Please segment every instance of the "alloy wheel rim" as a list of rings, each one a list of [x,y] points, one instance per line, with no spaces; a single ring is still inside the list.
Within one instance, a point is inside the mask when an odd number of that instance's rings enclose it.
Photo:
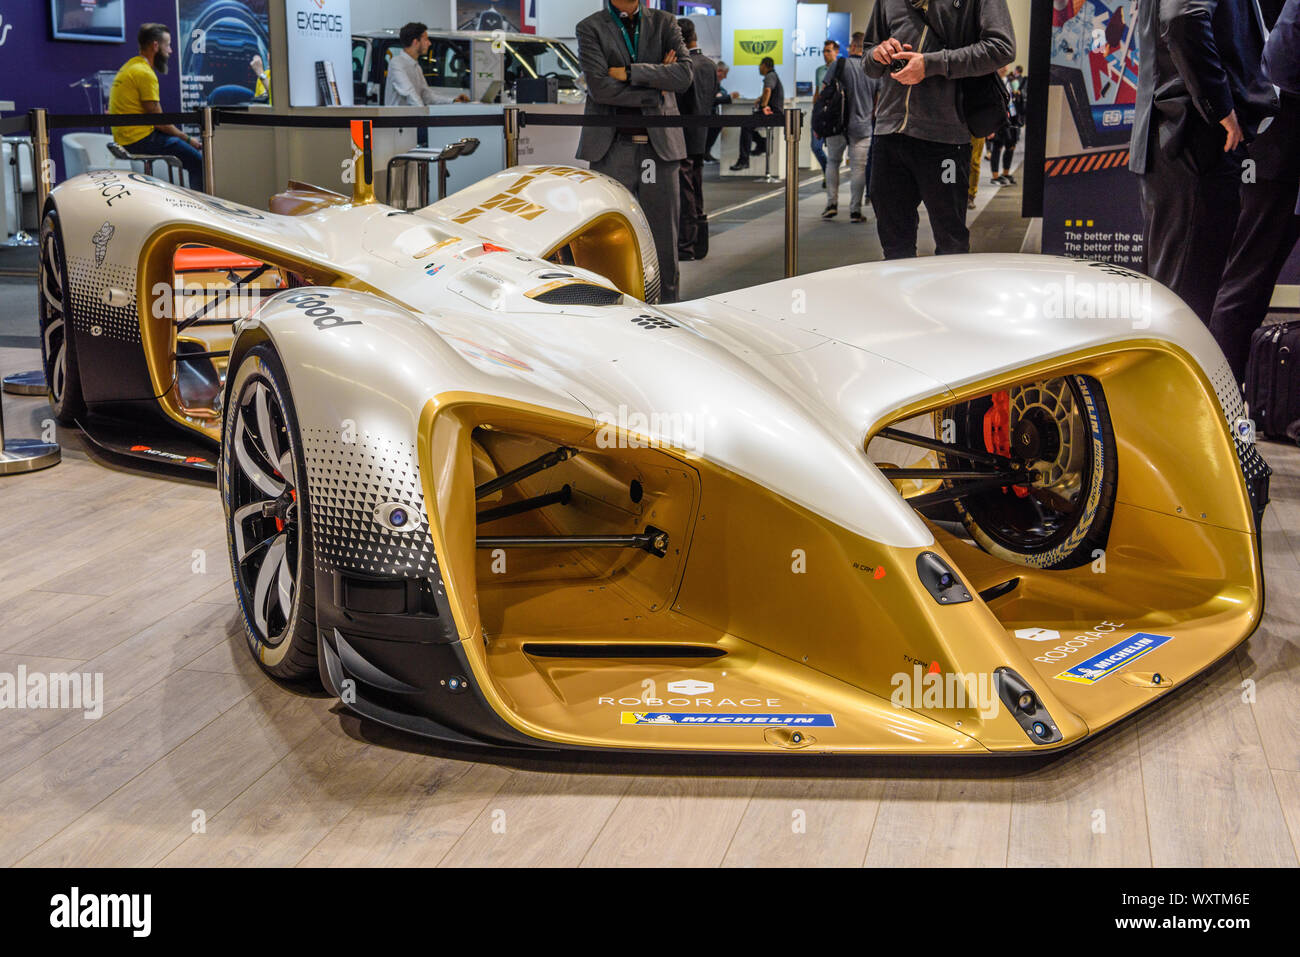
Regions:
[[[231,498],[234,562],[241,599],[250,613],[258,641],[270,647],[278,646],[288,634],[297,587],[299,514],[296,471],[284,413],[273,390],[266,381],[256,377],[247,383],[236,406],[233,437],[227,454],[232,454],[233,485]]]
[[[40,260],[40,282],[43,318],[42,340],[46,367],[45,371],[47,386],[55,402],[61,400],[66,382],[67,327],[62,284],[62,263],[54,230],[47,225],[43,233]]]

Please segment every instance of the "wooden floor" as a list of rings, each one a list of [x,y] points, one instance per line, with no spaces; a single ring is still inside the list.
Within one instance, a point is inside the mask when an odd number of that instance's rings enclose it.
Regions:
[[[58,468],[0,480],[0,670],[103,672],[106,714],[99,721],[57,710],[0,711],[0,863],[28,865],[973,865],[1296,866],[1300,838],[1300,450],[1270,443],[1263,451],[1276,471],[1264,538],[1269,613],[1256,635],[1226,661],[1161,704],[1049,764],[1028,767],[998,759],[957,762],[640,760],[503,758],[437,746],[357,719],[317,692],[289,689],[264,678],[247,656],[233,602],[218,500],[210,486],[124,470],[87,454],[73,432]],[[43,400],[4,396],[10,435],[36,436],[49,412]],[[32,350],[0,349],[0,373],[37,366]]]

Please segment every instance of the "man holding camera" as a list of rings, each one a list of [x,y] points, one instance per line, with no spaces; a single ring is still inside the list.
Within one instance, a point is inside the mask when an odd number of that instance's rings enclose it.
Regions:
[[[882,78],[876,104],[875,148],[869,193],[886,259],[915,257],[920,203],[926,206],[938,254],[969,252],[969,232],[965,222],[972,135],[958,104],[958,79],[991,74],[1014,59],[1015,43],[1007,0],[877,0],[865,34],[870,53],[863,60],[867,75]]]

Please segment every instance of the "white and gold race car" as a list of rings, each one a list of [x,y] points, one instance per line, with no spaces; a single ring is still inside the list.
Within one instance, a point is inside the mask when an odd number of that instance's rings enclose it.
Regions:
[[[643,213],[623,187],[596,172],[561,166],[516,166],[411,213],[374,202],[365,158],[352,197],[294,183],[261,211],[124,171],[91,171],[52,190],[41,230],[42,343],[55,412],[110,450],[215,472],[224,502],[236,594],[252,655],[272,676],[320,679],[352,709],[377,721],[444,740],[516,747],[777,753],[969,753],[1049,751],[1074,744],[1182,686],[1249,636],[1263,613],[1258,529],[1269,481],[1226,362],[1202,324],[1177,297],[1143,276],[1108,264],[1039,256],[975,255],[861,264],[661,307],[653,245]]]

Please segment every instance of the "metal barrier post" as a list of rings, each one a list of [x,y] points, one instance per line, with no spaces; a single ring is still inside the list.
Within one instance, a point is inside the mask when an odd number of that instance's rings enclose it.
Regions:
[[[52,466],[61,460],[61,450],[57,444],[43,442],[31,439],[6,439],[4,433],[3,410],[3,401],[0,399],[0,476],[34,471]]]
[[[50,144],[47,120],[47,111],[41,107],[30,111],[36,167],[33,171],[36,182],[36,188],[38,203],[38,216],[43,216],[44,205],[53,184],[53,165],[50,161]]]
[[[519,116],[521,111],[515,107],[505,107],[504,112],[505,162],[506,169],[518,165]]]
[[[786,186],[785,231],[785,274],[787,278],[798,275],[798,206],[799,200],[798,151],[802,121],[802,112],[797,108],[790,107],[785,109],[785,135],[786,157],[785,182]]]
[[[49,161],[49,140],[46,109],[32,109],[29,114],[33,149],[33,175],[36,189],[38,218],[43,219],[44,206],[52,184],[53,166]],[[4,392],[20,395],[46,395],[48,390],[43,369],[10,374],[4,377],[0,386]],[[6,469],[7,454],[0,451],[0,474],[7,474],[11,471],[24,471],[47,466],[37,465],[28,468]],[[21,189],[15,189],[21,233],[22,199]],[[53,446],[56,458],[45,465],[52,465],[58,461],[57,446]],[[3,428],[0,422],[0,442],[3,442]],[[17,150],[15,146],[13,158],[17,159]],[[36,245],[39,240],[33,240],[32,245]]]
[[[215,165],[215,159],[213,154],[214,134],[212,108],[205,105],[202,109],[201,126],[201,141],[203,149],[203,165],[205,188],[205,192],[211,195],[215,195],[215,183],[214,179]]]

